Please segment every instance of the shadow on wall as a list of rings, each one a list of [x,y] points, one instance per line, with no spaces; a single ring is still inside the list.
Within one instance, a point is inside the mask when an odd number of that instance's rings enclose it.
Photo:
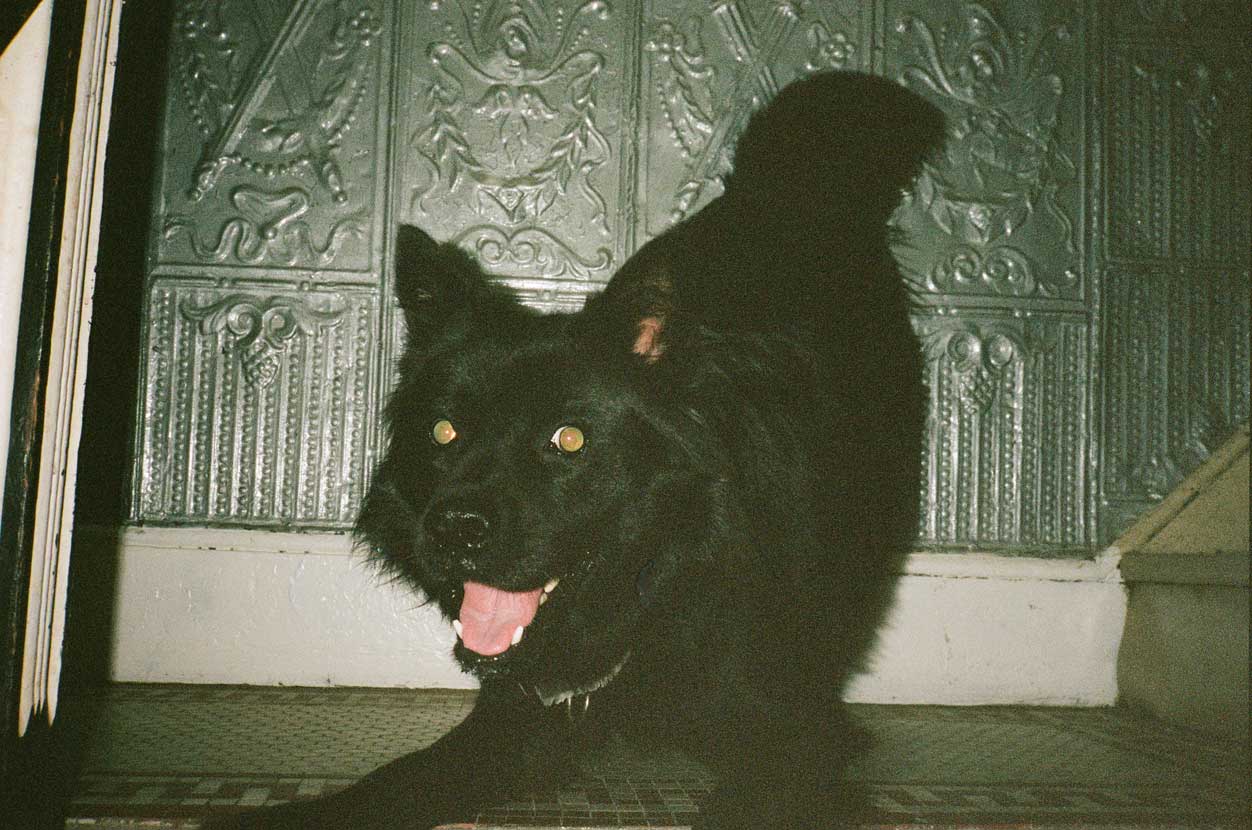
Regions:
[[[75,552],[72,558],[64,682],[92,684],[108,680],[117,559],[110,541],[126,518],[132,434],[138,381],[140,329],[144,290],[145,256],[159,125],[170,19],[168,9],[163,13],[137,9],[123,14],[105,173],[104,196],[82,432],[75,503]]]

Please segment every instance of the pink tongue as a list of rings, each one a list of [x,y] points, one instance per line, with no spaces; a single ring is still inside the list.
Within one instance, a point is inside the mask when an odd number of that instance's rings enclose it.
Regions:
[[[524,592],[511,592],[474,582],[465,582],[464,595],[459,618],[462,625],[461,639],[467,648],[484,656],[492,656],[505,652],[510,646],[513,635],[518,627],[529,625],[537,611],[542,588]]]

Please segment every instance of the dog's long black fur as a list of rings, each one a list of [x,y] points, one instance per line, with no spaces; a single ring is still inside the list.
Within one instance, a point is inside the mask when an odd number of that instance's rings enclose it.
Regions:
[[[390,442],[359,515],[358,534],[383,568],[423,595],[461,628],[454,656],[482,680],[473,714],[431,747],[390,763],[336,797],[238,818],[245,827],[420,828],[462,819],[512,793],[567,781],[581,752],[611,734],[685,751],[708,764],[720,782],[701,810],[701,828],[830,828],[857,802],[841,774],[864,741],[840,706],[845,683],[867,650],[891,597],[893,577],[916,532],[925,399],[920,348],[909,323],[910,297],[889,251],[887,220],[944,129],[938,111],[895,83],[867,75],[835,72],[796,82],[753,118],[740,140],[724,193],[692,218],[643,246],[580,313],[543,315],[527,310],[461,251],[406,226],[398,230],[395,281],[409,333],[398,385],[385,412]]]

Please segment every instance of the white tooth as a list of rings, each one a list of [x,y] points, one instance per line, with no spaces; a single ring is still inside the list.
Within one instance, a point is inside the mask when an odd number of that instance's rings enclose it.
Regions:
[[[455,631],[458,637],[462,637],[463,626],[460,620],[456,618],[452,624]]]
[[[518,626],[514,632],[511,639],[511,645],[516,645],[522,638],[524,630],[524,626]]]
[[[556,588],[559,583],[559,578],[552,578],[545,584],[544,589],[544,593],[550,593]]]
[[[543,604],[547,601],[548,597],[548,593],[542,593],[539,599],[539,605]]]

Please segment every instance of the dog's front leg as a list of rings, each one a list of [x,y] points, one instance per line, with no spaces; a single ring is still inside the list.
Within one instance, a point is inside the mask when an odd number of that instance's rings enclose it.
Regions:
[[[869,737],[832,694],[823,701],[817,693],[804,701],[788,700],[784,686],[773,689],[770,696],[759,696],[744,684],[728,683],[729,696],[721,700],[723,717],[710,720],[700,756],[718,776],[718,784],[702,804],[695,830],[832,830],[856,825],[865,808],[864,789],[844,776],[848,765],[868,748]]]
[[[498,803],[516,790],[553,785],[567,779],[573,770],[568,726],[548,708],[513,691],[485,686],[470,716],[431,746],[386,764],[342,792],[314,801],[287,805],[210,821],[205,830],[295,830],[417,830],[456,820],[471,820],[476,809]]]

